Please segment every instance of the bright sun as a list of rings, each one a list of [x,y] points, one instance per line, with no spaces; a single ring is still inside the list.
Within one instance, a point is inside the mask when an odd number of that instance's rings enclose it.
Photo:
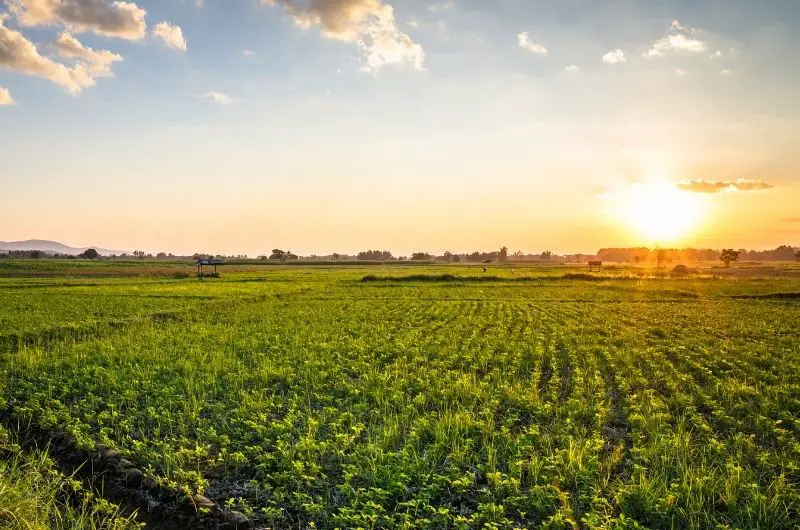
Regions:
[[[682,191],[669,184],[635,184],[621,198],[619,206],[623,220],[627,225],[650,243],[662,243],[675,242],[688,235],[698,227],[702,211],[702,205],[696,194]]]

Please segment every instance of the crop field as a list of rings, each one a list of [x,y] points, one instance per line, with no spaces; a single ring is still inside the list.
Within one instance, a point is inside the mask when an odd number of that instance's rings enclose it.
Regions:
[[[24,480],[6,447],[15,446],[23,464],[41,457],[48,469],[78,455],[102,454],[118,463],[118,474],[92,472],[92,461],[59,472],[92,492],[82,527],[128,528],[132,517],[154,528],[182,506],[198,512],[198,526],[238,520],[242,528],[691,528],[792,529],[800,527],[800,266],[795,264],[677,276],[658,271],[620,268],[587,275],[584,270],[555,266],[492,266],[487,274],[468,266],[244,266],[225,269],[220,279],[201,281],[181,276],[181,266],[142,265],[138,277],[127,264],[116,277],[113,267],[68,266],[6,262],[0,271],[0,420],[0,516],[0,528],[58,528],[58,517],[25,527],[4,483]],[[154,516],[140,500],[174,491]],[[127,497],[102,495],[123,477]],[[66,499],[62,511],[75,512],[75,499]]]

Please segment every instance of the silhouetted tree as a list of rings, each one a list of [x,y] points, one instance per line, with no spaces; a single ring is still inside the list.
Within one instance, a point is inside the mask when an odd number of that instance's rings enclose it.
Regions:
[[[282,262],[282,263],[286,261],[287,257],[287,251],[286,251],[279,249],[273,249],[270,258],[272,260],[278,260]]]
[[[497,260],[500,261],[506,261],[508,256],[508,249],[506,246],[502,246],[497,256]]]
[[[657,268],[661,268],[665,260],[666,262],[667,255],[667,251],[664,249],[657,249],[656,255],[657,263]]]
[[[363,251],[358,253],[357,258],[358,260],[367,261],[390,261],[394,259],[390,251],[369,250],[367,251]]]
[[[90,248],[83,252],[80,256],[85,259],[95,259],[99,258],[99,254],[96,249]]]
[[[414,261],[427,261],[432,259],[433,257],[429,254],[425,252],[415,252],[417,253],[412,253],[411,260]]]
[[[552,252],[548,250],[545,251],[540,254],[540,259],[549,261],[552,257]]]
[[[720,258],[725,264],[726,267],[730,267],[730,263],[739,260],[740,252],[733,249],[723,249],[721,253]]]

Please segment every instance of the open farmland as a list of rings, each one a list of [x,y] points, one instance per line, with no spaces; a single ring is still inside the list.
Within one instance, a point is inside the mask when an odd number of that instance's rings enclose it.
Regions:
[[[213,281],[182,278],[183,268],[143,265],[139,277],[127,263],[114,278],[112,268],[79,263],[74,271],[41,263],[7,262],[0,275],[0,418],[12,436],[54,439],[53,456],[66,444],[75,454],[117,454],[146,477],[127,475],[127,490],[176,491],[173,504],[209,512],[241,512],[254,526],[274,528],[797,528],[800,523],[800,266],[788,265],[676,277],[635,269],[611,270],[589,276],[565,267],[493,268],[486,274],[469,266],[367,267],[232,267]],[[90,481],[97,492],[120,477],[112,473]],[[116,500],[126,514],[133,508],[130,500]],[[200,494],[218,504],[203,509]]]

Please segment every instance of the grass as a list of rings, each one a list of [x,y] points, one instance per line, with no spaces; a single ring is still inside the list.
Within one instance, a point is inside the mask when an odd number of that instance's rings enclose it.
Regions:
[[[122,515],[118,506],[96,496],[84,487],[80,481],[73,477],[64,475],[44,449],[25,453],[20,446],[11,442],[12,436],[4,428],[0,428],[0,479],[0,528],[12,530],[46,530],[50,529],[67,530],[132,530],[140,527],[131,516]]]
[[[47,431],[65,430],[83,446],[109,445],[170,488],[205,495],[271,528],[714,528],[796,528],[800,517],[800,345],[797,335],[800,305],[795,297],[770,295],[800,291],[796,270],[777,275],[676,278],[625,268],[602,272],[602,281],[589,281],[561,267],[499,268],[488,282],[475,268],[439,266],[350,267],[276,267],[233,270],[212,281],[151,276],[72,278],[15,272],[0,282],[0,296],[9,301],[0,319],[0,336],[28,337],[0,345],[0,403],[14,422],[30,422]]]

